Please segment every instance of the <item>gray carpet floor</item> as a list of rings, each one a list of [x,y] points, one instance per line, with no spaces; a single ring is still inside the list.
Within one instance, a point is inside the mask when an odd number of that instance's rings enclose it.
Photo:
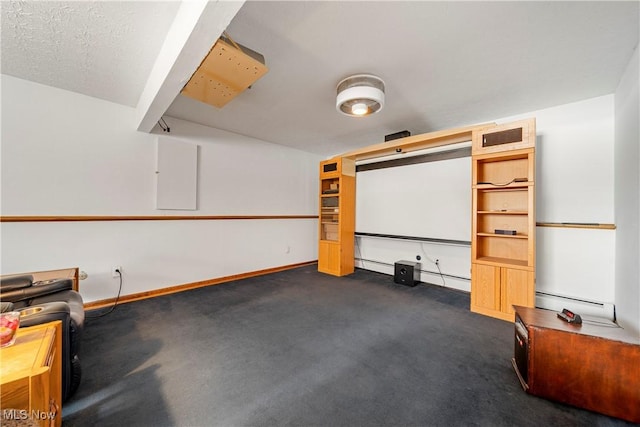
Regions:
[[[120,305],[109,315],[87,321],[81,352],[83,379],[78,391],[63,407],[63,426],[491,426],[606,426],[629,425],[623,421],[527,395],[522,389],[509,361],[513,354],[513,324],[469,312],[468,293],[426,284],[410,287],[395,284],[390,276],[362,270],[341,278],[320,274],[313,265],[282,272]]]

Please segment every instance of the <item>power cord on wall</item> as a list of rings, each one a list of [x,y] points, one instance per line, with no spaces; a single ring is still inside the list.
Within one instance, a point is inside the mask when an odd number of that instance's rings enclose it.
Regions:
[[[105,312],[95,316],[84,316],[88,319],[94,319],[99,318],[111,313],[115,308],[118,304],[119,298],[120,297],[123,283],[122,271],[121,273],[120,269],[116,269],[115,271],[119,276],[119,288],[114,304],[111,306],[109,310]]]
[[[164,119],[162,117],[158,120],[158,124],[164,132],[170,133],[170,128]]]
[[[434,259],[436,260],[431,259],[426,253],[424,249],[424,245],[421,241],[420,244],[420,249],[426,259],[436,265],[437,268],[443,283],[442,287],[443,286],[446,287],[446,282],[443,274],[440,268],[439,261],[439,259]]]
[[[435,264],[441,277],[443,282],[443,286],[446,287],[446,284],[444,276],[440,268],[439,263],[439,259],[436,259]]]

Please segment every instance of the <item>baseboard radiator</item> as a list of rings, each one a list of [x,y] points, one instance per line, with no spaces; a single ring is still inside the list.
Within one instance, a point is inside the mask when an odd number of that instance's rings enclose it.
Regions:
[[[536,292],[536,307],[557,311],[561,311],[566,308],[582,316],[602,318],[611,320],[615,320],[615,308],[614,304],[586,300],[573,297],[552,294],[541,292]]]

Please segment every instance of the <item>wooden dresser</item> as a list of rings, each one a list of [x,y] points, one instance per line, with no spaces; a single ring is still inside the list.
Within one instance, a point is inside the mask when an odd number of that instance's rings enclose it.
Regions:
[[[62,422],[61,403],[61,356],[62,352],[61,341],[61,323],[58,321],[19,329],[15,343],[11,346],[0,349],[0,425],[12,420],[32,421],[42,426],[61,426]]]
[[[581,325],[570,324],[558,318],[555,311],[516,306],[514,355],[513,365],[524,389],[531,394],[620,418],[640,424],[640,337],[619,327],[615,323],[605,320],[584,320]]]

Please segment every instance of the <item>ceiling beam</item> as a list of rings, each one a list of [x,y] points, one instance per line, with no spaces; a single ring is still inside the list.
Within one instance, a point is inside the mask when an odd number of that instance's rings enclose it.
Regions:
[[[184,0],[181,4],[150,74],[136,108],[137,120],[137,130],[144,132],[150,132],[168,108],[219,37],[226,28],[242,6],[245,1],[226,1]]]

